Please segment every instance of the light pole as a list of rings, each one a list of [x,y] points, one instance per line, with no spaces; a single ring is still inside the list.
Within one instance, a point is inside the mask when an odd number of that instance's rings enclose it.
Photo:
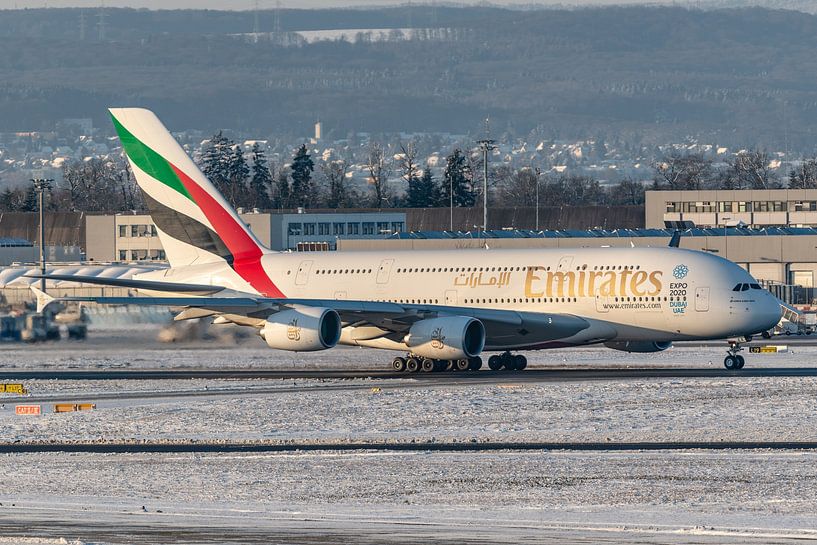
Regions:
[[[733,218],[729,217],[724,217],[720,219],[722,219],[724,223],[724,229],[725,249],[724,258],[728,259],[728,239],[727,222]]]
[[[488,212],[487,204],[488,192],[487,194],[488,176],[488,157],[489,151],[495,150],[495,141],[491,139],[483,139],[478,141],[482,152],[483,164],[483,231],[487,231]]]
[[[39,247],[41,276],[40,290],[46,292],[46,281],[45,277],[46,271],[46,265],[44,247],[45,238],[44,215],[44,197],[45,191],[50,190],[53,179],[37,178],[31,180],[38,195],[39,217]]]
[[[453,232],[453,176],[449,176],[449,185],[450,207],[450,231]]]
[[[536,182],[536,186],[535,190],[536,198],[535,224],[535,230],[538,231],[539,229],[539,201],[540,181],[541,169],[538,167],[535,168]]]

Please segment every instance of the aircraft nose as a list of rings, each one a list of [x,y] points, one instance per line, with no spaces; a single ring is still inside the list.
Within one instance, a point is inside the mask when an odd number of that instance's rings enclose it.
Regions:
[[[754,327],[753,333],[765,331],[770,329],[777,325],[782,316],[782,309],[779,301],[775,296],[767,292],[755,303],[752,313],[752,320]]]

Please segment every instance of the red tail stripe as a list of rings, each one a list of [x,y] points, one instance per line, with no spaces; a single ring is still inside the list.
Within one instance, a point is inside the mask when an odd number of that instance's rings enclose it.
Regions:
[[[233,267],[237,273],[260,293],[269,297],[284,297],[283,293],[271,280],[262,267],[260,259],[263,253],[254,240],[249,236],[244,227],[207,192],[181,170],[171,163],[171,167],[195,202],[199,206],[234,258]]]

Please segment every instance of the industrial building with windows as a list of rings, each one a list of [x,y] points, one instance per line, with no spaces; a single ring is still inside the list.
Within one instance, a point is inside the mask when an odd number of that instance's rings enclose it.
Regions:
[[[402,212],[330,212],[326,213],[306,212],[286,213],[246,213],[240,215],[264,246],[278,251],[289,250],[303,251],[316,250],[335,250],[338,239],[362,239],[381,238],[390,234],[404,232],[406,228],[406,214]],[[86,220],[85,238],[86,260],[96,262],[162,261],[166,259],[156,228],[150,216],[146,214],[119,214],[115,215],[87,215]]]
[[[686,222],[698,227],[748,226],[760,228],[771,226],[817,226],[817,189],[774,189],[770,190],[710,190],[688,191],[647,191],[645,197],[645,228],[662,228],[672,223]]]

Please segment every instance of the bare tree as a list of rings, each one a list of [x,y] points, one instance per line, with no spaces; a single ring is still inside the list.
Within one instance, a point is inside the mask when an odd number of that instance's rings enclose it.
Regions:
[[[705,188],[712,178],[713,170],[711,161],[705,158],[700,154],[684,154],[674,151],[653,164],[655,189],[684,190],[693,190]]]
[[[645,189],[642,184],[634,180],[628,178],[623,180],[618,184],[610,188],[610,200],[611,204],[620,205],[640,205],[644,203],[645,197]]]
[[[327,207],[332,208],[340,208],[347,207],[349,203],[345,181],[346,175],[348,171],[348,165],[346,161],[341,159],[341,160],[328,161],[320,163],[319,168],[328,190],[327,199]]]
[[[510,175],[505,171],[498,169],[497,175],[505,178],[500,184],[500,201],[507,206],[518,206],[529,207],[536,206],[536,195],[538,178],[535,172],[529,168],[523,168],[519,170],[511,171]]]
[[[733,160],[729,162],[730,168],[739,188],[758,189],[766,189],[779,188],[781,185],[777,176],[770,165],[771,161],[767,152],[755,149],[737,154]]]
[[[402,143],[400,145],[401,152],[399,161],[399,165],[401,170],[401,178],[409,185],[419,177],[420,170],[417,161],[418,152],[417,151],[415,141],[410,141],[407,145]]]
[[[385,150],[381,144],[373,141],[369,147],[366,167],[369,173],[369,183],[373,186],[373,207],[383,207],[385,202],[388,207],[390,194],[386,185],[387,180],[390,173],[390,165]]]
[[[804,161],[797,167],[790,170],[788,187],[791,189],[812,189],[817,188],[817,159],[813,158]]]

